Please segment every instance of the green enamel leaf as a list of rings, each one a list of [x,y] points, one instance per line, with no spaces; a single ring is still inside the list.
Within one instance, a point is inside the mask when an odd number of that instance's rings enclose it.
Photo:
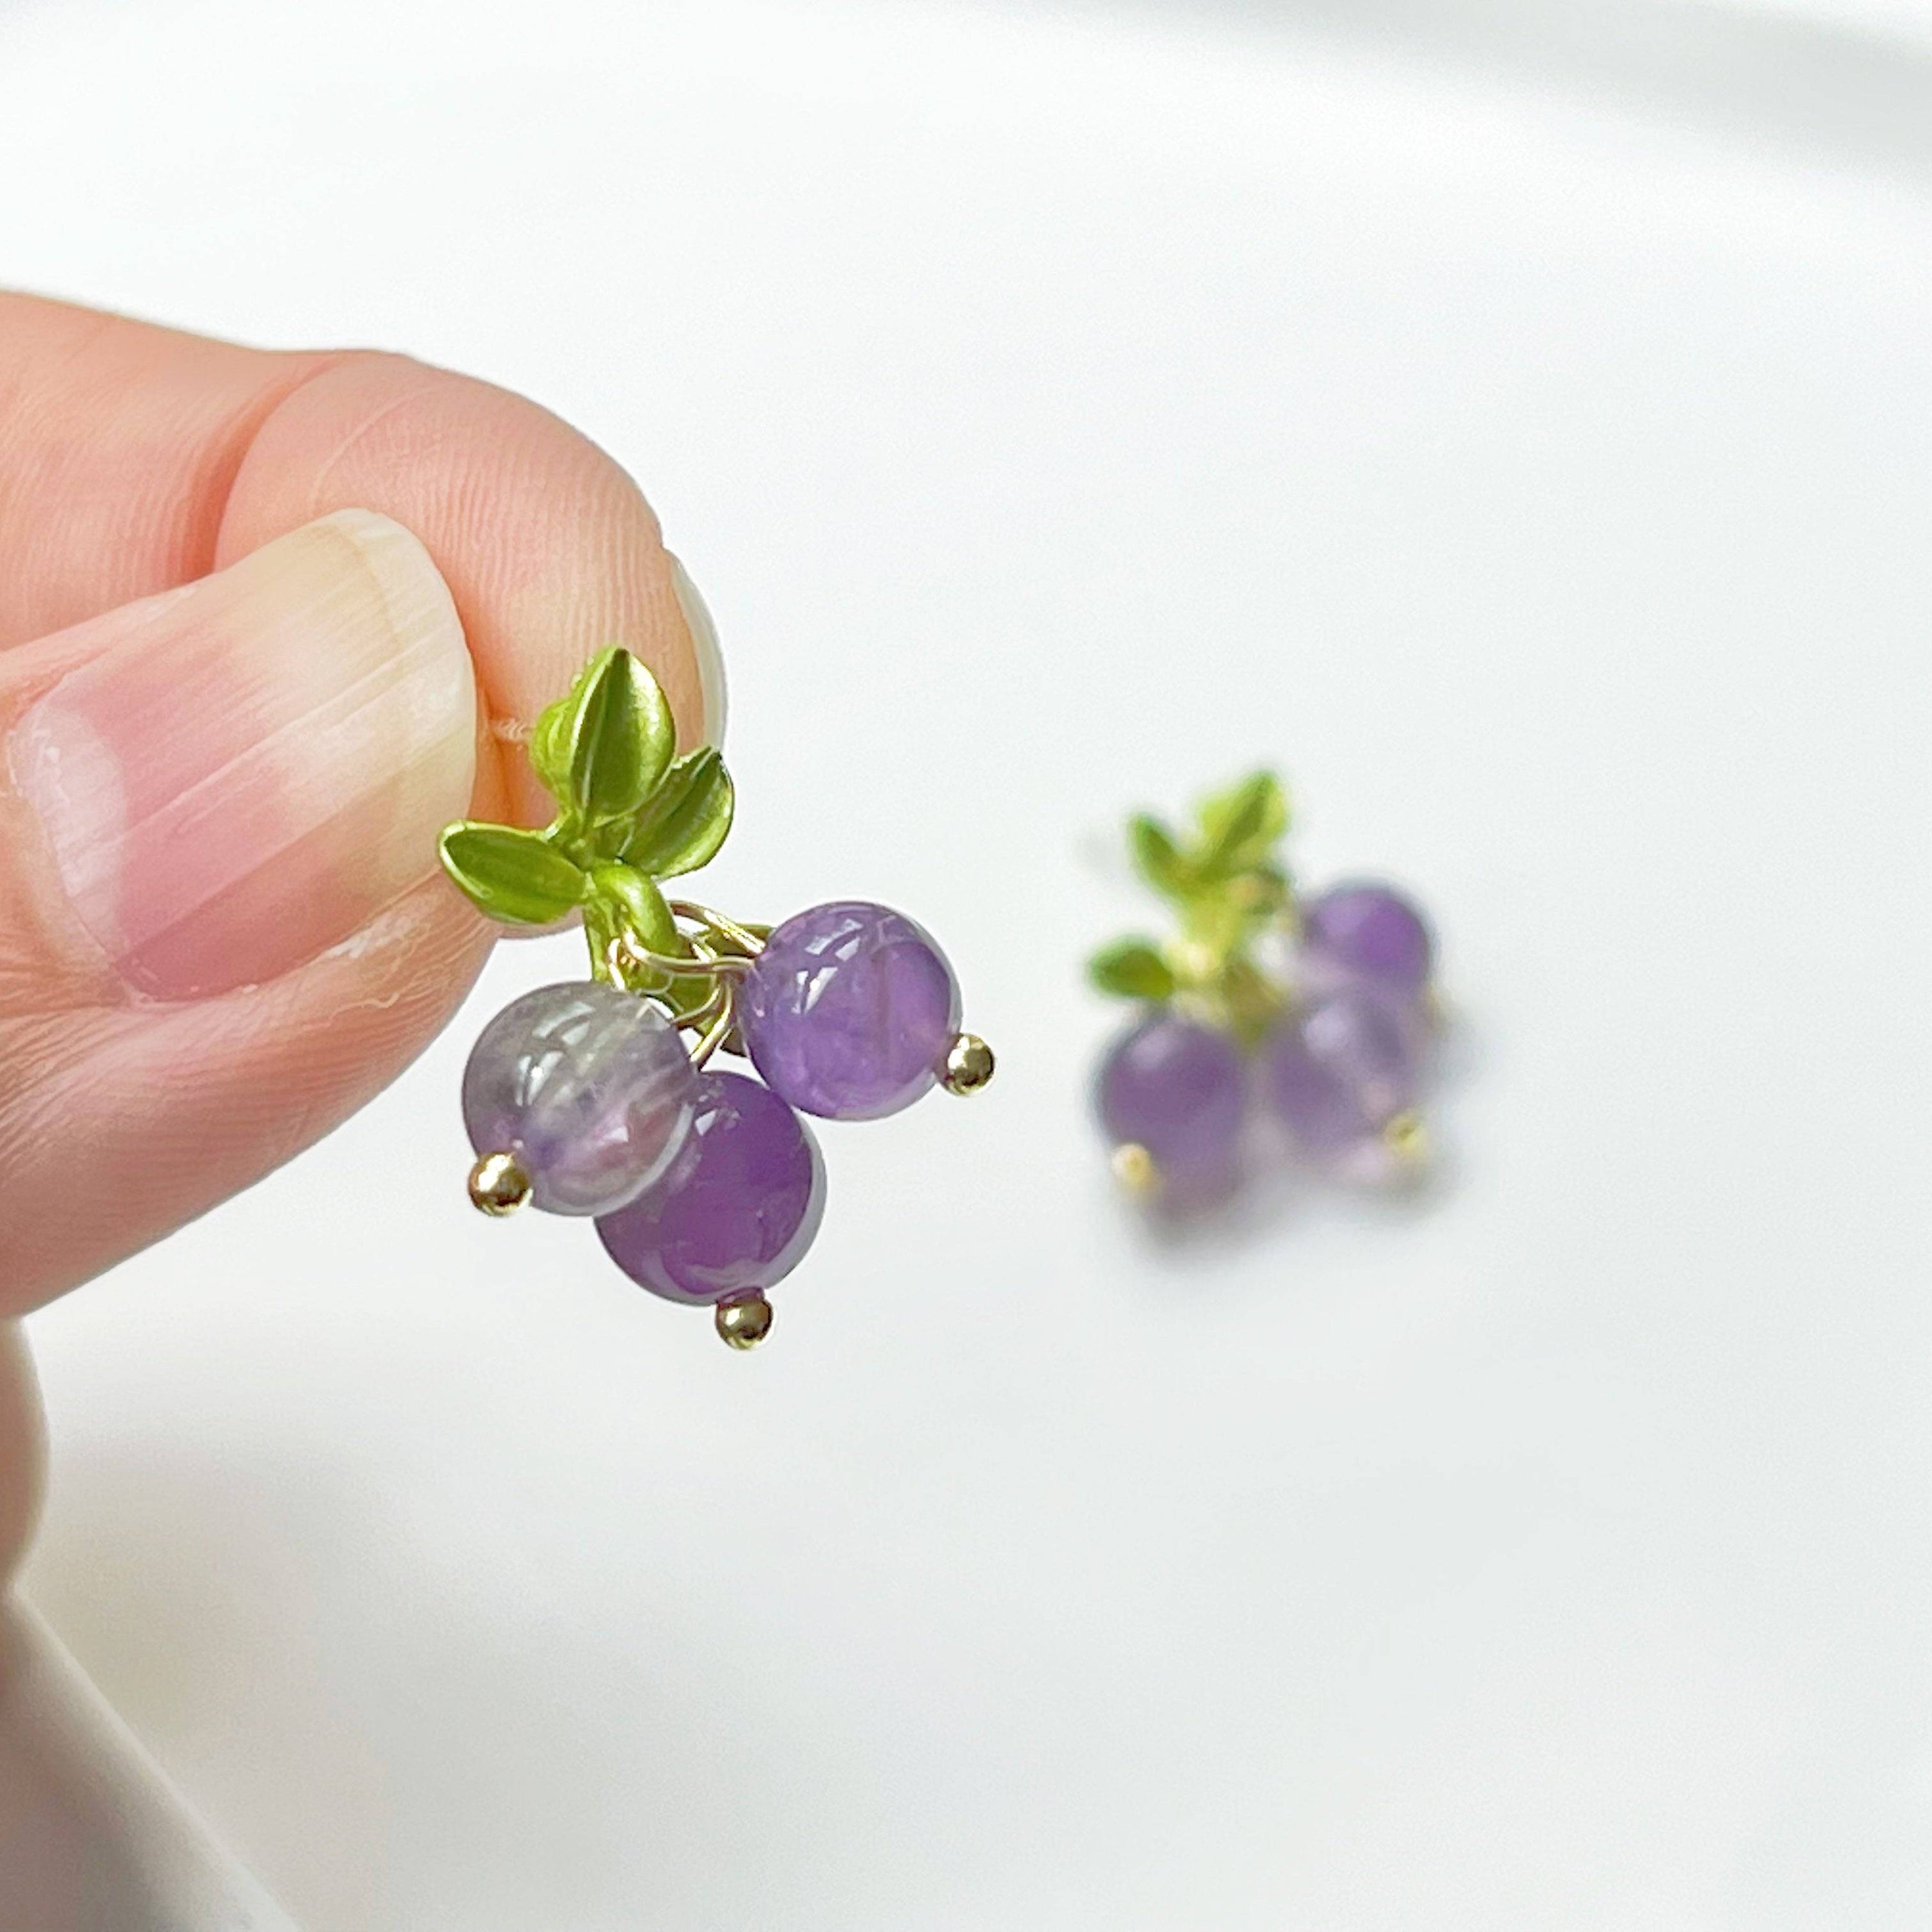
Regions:
[[[540,781],[560,802],[568,796],[569,782],[569,730],[574,712],[574,694],[568,694],[545,708],[537,719],[528,749],[530,761]]]
[[[613,646],[598,654],[578,680],[566,702],[568,707],[542,746],[544,763],[568,766],[562,800],[593,826],[622,818],[640,808],[665,774],[674,751],[675,728],[664,694],[649,670],[626,649]]]
[[[458,823],[446,828],[438,843],[442,862],[452,880],[486,916],[502,922],[538,926],[551,924],[571,912],[581,901],[586,882],[580,869],[536,832],[487,824]]]
[[[593,901],[614,915],[614,923],[650,951],[668,954],[681,953],[686,950],[665,898],[649,876],[628,865],[614,863],[598,866],[590,876]]]
[[[1288,827],[1288,812],[1286,794],[1273,772],[1260,770],[1204,802],[1198,814],[1203,837],[1202,866],[1210,874],[1222,877],[1263,865]]]
[[[1103,949],[1089,960],[1088,970],[1090,982],[1101,991],[1117,996],[1138,1000],[1159,1000],[1170,998],[1177,988],[1174,974],[1156,948],[1146,940],[1129,938]]]
[[[730,828],[735,802],[733,784],[716,748],[707,746],[676,760],[638,814],[622,852],[626,862],[660,880],[694,871],[707,863],[723,844]]]
[[[1196,883],[1192,869],[1164,826],[1151,815],[1142,814],[1130,820],[1128,830],[1130,845],[1135,865],[1144,878],[1158,891],[1170,897],[1184,896]]]
[[[583,910],[583,928],[590,954],[590,969],[593,978],[608,985],[619,983],[610,955],[613,942],[619,937],[620,919],[615,910],[592,896],[587,899]]]

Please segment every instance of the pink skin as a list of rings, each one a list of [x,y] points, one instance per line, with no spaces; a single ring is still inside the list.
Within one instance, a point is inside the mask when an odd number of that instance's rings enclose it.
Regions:
[[[708,692],[701,649],[651,512],[625,472],[584,437],[530,402],[478,382],[383,354],[264,354],[22,296],[0,296],[0,1318],[16,1317],[170,1232],[316,1140],[399,1072],[442,1024],[476,974],[493,935],[434,871],[434,832],[452,815],[547,816],[514,737],[598,646],[621,641],[640,652],[666,686],[686,745],[703,736]],[[0,1318],[0,1579],[25,1544],[41,1480],[38,1411],[18,1332]]]

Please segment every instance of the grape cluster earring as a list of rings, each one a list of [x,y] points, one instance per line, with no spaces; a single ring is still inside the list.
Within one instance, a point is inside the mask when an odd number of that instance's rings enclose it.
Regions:
[[[581,914],[592,977],[525,993],[495,1016],[478,1040],[464,1076],[462,1111],[477,1160],[469,1178],[472,1203],[493,1216],[523,1207],[592,1219],[608,1255],[632,1280],[668,1300],[713,1306],[718,1334],[736,1348],[755,1346],[772,1324],[766,1292],[795,1268],[815,1238],[826,1198],[824,1160],[802,1114],[850,1120],[897,1113],[937,1084],[964,1096],[991,1080],[994,1057],[982,1040],[959,1030],[959,988],[944,954],[917,923],[886,907],[854,900],[812,907],[774,928],[737,922],[699,904],[666,898],[660,882],[701,868],[722,846],[734,815],[733,784],[714,747],[676,758],[666,700],[648,670],[625,650],[604,651],[536,723],[529,754],[560,810],[543,832],[466,821],[445,829],[440,850],[448,874],[485,915],[506,925],[545,927]],[[746,1058],[760,1078],[711,1068],[720,1051]]]
[[[1240,1180],[1258,1112],[1281,1130],[1298,1161],[1330,1174],[1376,1179],[1414,1169],[1426,1153],[1419,1108],[1436,1020],[1430,928],[1411,901],[1387,884],[1352,881],[1300,900],[1279,856],[1288,818],[1286,796],[1274,775],[1262,772],[1208,800],[1185,837],[1144,814],[1130,821],[1128,838],[1137,872],[1174,908],[1180,932],[1166,944],[1132,937],[1105,948],[1090,961],[1090,977],[1102,992],[1138,1002],[1142,1010],[1106,1051],[1096,1080],[1095,1104],[1117,1175],[1130,1191],[1179,1208],[1223,1199]]]

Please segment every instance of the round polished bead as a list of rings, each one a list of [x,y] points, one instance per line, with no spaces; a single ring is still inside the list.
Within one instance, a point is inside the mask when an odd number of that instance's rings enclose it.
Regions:
[[[533,1205],[554,1214],[594,1216],[621,1205],[667,1170],[689,1128],[694,1073],[676,1031],[656,1006],[608,986],[588,981],[539,988],[512,1002],[490,1022],[473,1048],[464,1076],[462,1107],[471,1142],[479,1154],[508,1154],[527,1180]]]
[[[498,1219],[515,1212],[530,1202],[532,1184],[513,1153],[496,1151],[482,1155],[471,1169],[467,1188],[472,1204],[487,1216]]]
[[[950,965],[928,933],[905,916],[876,904],[849,901],[819,905],[796,915],[773,930],[739,992],[738,1024],[750,1058],[772,1090],[793,1106],[818,1116],[849,1120],[874,1119],[898,1112],[923,1095],[938,1079],[958,1028],[961,998]]]
[[[1355,1154],[1373,1142],[1415,1106],[1420,1080],[1414,1030],[1384,998],[1357,988],[1329,992],[1284,1018],[1265,1041],[1261,1055],[1263,1084],[1270,1104],[1303,1153],[1318,1160],[1336,1160]]]
[[[1432,975],[1434,946],[1430,926],[1418,908],[1405,896],[1388,885],[1365,881],[1340,884],[1304,902],[1301,908],[1301,946],[1305,961],[1316,969],[1316,977],[1335,985],[1357,984],[1392,998],[1409,1001],[1421,993]]]
[[[747,1351],[760,1346],[769,1336],[774,1318],[771,1305],[760,1293],[717,1303],[714,1312],[714,1325],[721,1340],[734,1350]]]
[[[992,1080],[997,1067],[996,1055],[986,1041],[975,1034],[962,1034],[956,1036],[950,1046],[941,1068],[939,1080],[949,1092],[960,1097],[969,1097],[984,1090]]]
[[[1096,1084],[1095,1103],[1103,1129],[1116,1147],[1144,1149],[1149,1184],[1166,1193],[1209,1192],[1233,1181],[1248,1096],[1246,1066],[1238,1046],[1225,1033],[1163,1011],[1143,1017],[1120,1036],[1104,1057]]]
[[[790,1272],[807,1252],[822,1218],[826,1192],[823,1162],[814,1136],[793,1108],[770,1090],[743,1074],[710,1072],[698,1076],[691,1133],[664,1179],[627,1206],[597,1220],[597,1230],[610,1256],[630,1278],[656,1294],[684,1303],[711,1304],[769,1288]]]

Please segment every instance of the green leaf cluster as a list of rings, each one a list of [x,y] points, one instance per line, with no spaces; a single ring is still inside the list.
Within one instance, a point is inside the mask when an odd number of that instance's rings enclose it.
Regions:
[[[1178,976],[1157,946],[1150,940],[1136,937],[1124,938],[1100,950],[1088,962],[1089,979],[1100,990],[1118,997],[1145,1001],[1161,1001],[1171,998],[1179,986]]]
[[[1192,832],[1179,835],[1150,814],[1138,814],[1129,824],[1130,844],[1136,868],[1156,891],[1184,908],[1237,885],[1251,898],[1254,880],[1286,882],[1274,854],[1288,826],[1289,813],[1285,791],[1275,773],[1262,770],[1208,798],[1198,806]]]
[[[446,827],[439,843],[442,865],[454,882],[486,916],[504,923],[545,926],[581,910],[595,959],[603,958],[612,940],[623,937],[646,950],[681,952],[687,950],[657,882],[700,868],[716,854],[729,832],[735,803],[732,783],[716,748],[709,746],[676,757],[674,724],[662,691],[648,669],[626,649],[613,646],[594,657],[566,694],[540,714],[529,749],[534,769],[559,806],[554,821],[541,832],[466,820]]]
[[[1150,814],[1137,814],[1128,824],[1128,843],[1136,872],[1175,909],[1180,932],[1166,946],[1136,935],[1103,948],[1088,962],[1088,977],[1100,991],[1144,1002],[1192,994],[1244,1035],[1264,1026],[1280,1004],[1280,994],[1249,956],[1254,942],[1268,927],[1292,916],[1294,896],[1277,850],[1290,823],[1287,797],[1276,775],[1264,770],[1251,774],[1201,802],[1191,827],[1180,832]]]

